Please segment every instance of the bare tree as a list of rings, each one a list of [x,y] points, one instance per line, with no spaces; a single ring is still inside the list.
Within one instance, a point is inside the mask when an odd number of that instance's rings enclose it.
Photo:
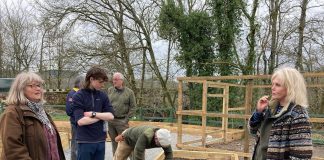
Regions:
[[[302,71],[303,69],[302,61],[303,57],[303,48],[304,36],[304,32],[306,20],[306,13],[307,5],[309,1],[310,0],[302,0],[300,7],[301,7],[301,13],[299,22],[298,35],[299,39],[297,48],[296,63],[295,67]]]
[[[21,1],[16,2],[18,3],[14,3],[10,6],[4,2],[4,15],[2,23],[3,25],[2,35],[4,39],[1,39],[6,41],[5,43],[8,47],[1,53],[6,55],[6,60],[10,63],[5,64],[10,67],[11,73],[9,76],[13,76],[17,73],[23,70],[30,70],[33,64],[33,62],[37,52],[37,46],[36,42],[37,40],[37,36],[34,31],[35,27],[33,22],[28,15],[29,13],[26,7],[23,6]]]
[[[126,1],[120,1],[125,7],[127,9],[128,13],[128,15],[127,15],[131,20],[135,22],[135,23],[141,30],[141,34],[143,34],[147,49],[151,60],[150,65],[155,74],[160,82],[161,85],[165,96],[167,97],[168,103],[169,104],[173,106],[172,99],[168,89],[165,81],[163,78],[159,68],[157,64],[154,51],[152,45],[151,32],[150,28],[147,27],[150,26],[145,19],[142,18],[137,15],[142,15],[137,13],[134,7],[135,3],[133,1],[133,3]]]
[[[279,13],[279,7],[280,0],[270,0],[270,13],[271,11],[270,17],[271,35],[271,50],[270,57],[269,70],[269,74],[273,73],[273,71],[275,67],[275,58],[277,54],[277,24]]]
[[[39,4],[46,12],[47,16],[51,18],[57,19],[57,24],[61,24],[65,20],[69,19],[69,26],[71,26],[77,21],[90,23],[97,27],[98,29],[102,31],[101,36],[111,39],[111,45],[107,44],[110,49],[105,51],[99,48],[96,48],[92,46],[86,47],[90,50],[94,50],[98,53],[92,54],[87,54],[88,57],[92,57],[105,56],[109,59],[110,58],[114,59],[115,69],[121,72],[126,72],[126,78],[130,83],[132,89],[136,90],[135,80],[133,70],[133,66],[130,61],[130,50],[127,43],[128,43],[125,38],[124,10],[123,6],[117,1],[83,1],[71,3],[67,1],[64,1],[60,4],[50,0],[45,2],[45,4]],[[106,49],[108,47],[102,47]],[[124,67],[126,70],[124,71]],[[120,59],[121,61],[117,60]]]
[[[249,49],[247,57],[245,59],[245,63],[247,63],[243,66],[238,58],[237,62],[241,69],[244,75],[245,74],[254,74],[254,67],[256,60],[256,53],[255,49],[256,45],[256,35],[258,31],[259,26],[256,21],[256,16],[257,10],[259,6],[259,0],[253,0],[252,8],[251,13],[248,13],[247,9],[246,8],[246,4],[242,1],[240,1],[242,11],[244,15],[247,19],[249,23],[249,32],[247,37],[246,38],[248,45],[248,49]]]

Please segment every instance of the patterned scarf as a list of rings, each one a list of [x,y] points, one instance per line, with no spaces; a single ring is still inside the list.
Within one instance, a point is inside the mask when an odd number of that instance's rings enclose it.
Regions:
[[[28,100],[27,105],[36,115],[36,116],[45,126],[46,127],[50,130],[51,134],[55,133],[54,132],[54,129],[46,114],[44,109],[42,103],[37,103],[29,101]]]

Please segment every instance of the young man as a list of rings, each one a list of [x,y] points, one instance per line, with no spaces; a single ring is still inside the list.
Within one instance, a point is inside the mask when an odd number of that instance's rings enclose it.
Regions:
[[[114,109],[114,116],[115,114],[114,120],[109,121],[109,123],[108,132],[111,139],[113,155],[114,155],[117,147],[117,143],[115,140],[116,136],[120,135],[125,129],[129,128],[129,118],[133,112],[133,110],[136,106],[136,102],[134,92],[130,89],[124,85],[124,77],[121,73],[117,72],[113,74],[113,86],[108,89],[108,95],[111,103]]]
[[[106,94],[99,89],[103,89],[104,83],[108,81],[108,77],[103,69],[98,67],[93,67],[86,73],[84,88],[78,91],[73,97],[73,113],[75,117],[75,121],[77,122],[77,139],[78,147],[77,160],[104,160],[105,154],[105,147],[106,131],[104,127],[104,121],[110,120],[114,119],[113,109]]]
[[[113,159],[116,160],[126,160],[129,155],[133,152],[133,160],[144,160],[145,158],[145,149],[160,147],[164,150],[165,158],[165,160],[172,160],[173,158],[171,143],[171,137],[170,133],[171,132],[166,129],[161,129],[157,127],[151,126],[136,126],[138,127],[133,127],[129,128],[126,130],[120,135],[116,137],[115,141],[118,142],[118,146]]]
[[[72,111],[72,104],[73,100],[72,98],[75,93],[79,90],[82,84],[84,77],[80,77],[82,76],[78,77],[77,77],[74,82],[74,86],[68,93],[66,99],[66,112],[69,117],[70,115],[71,133],[72,137],[71,144],[71,160],[76,160],[77,156],[77,151],[76,134],[76,125],[75,118]]]

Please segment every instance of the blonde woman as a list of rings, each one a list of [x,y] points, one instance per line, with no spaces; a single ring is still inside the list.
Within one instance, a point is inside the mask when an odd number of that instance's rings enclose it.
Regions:
[[[65,160],[64,154],[59,134],[50,116],[46,112],[43,107],[44,100],[43,97],[44,93],[43,86],[44,82],[40,76],[31,72],[23,72],[18,74],[11,87],[6,102],[7,106],[0,120],[0,130],[2,142],[2,150],[1,159],[10,160],[18,160],[22,159],[27,160]]]
[[[272,83],[271,92],[272,90],[271,98],[268,96],[264,96],[259,99],[255,111],[250,119],[249,126],[251,134],[256,136],[257,140],[252,159],[256,160],[275,159],[311,159],[312,153],[311,126],[309,122],[309,117],[306,109],[308,106],[307,93],[305,81],[303,77],[296,69],[284,67],[286,68],[281,68],[275,71],[271,79]]]

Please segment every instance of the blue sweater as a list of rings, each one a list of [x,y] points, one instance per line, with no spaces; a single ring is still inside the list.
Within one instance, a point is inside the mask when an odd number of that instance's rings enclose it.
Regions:
[[[98,90],[90,89],[80,89],[73,97],[73,104],[72,108],[74,117],[75,117],[75,123],[79,120],[84,117],[84,112],[93,111],[102,113],[105,112],[110,112],[114,115],[113,109],[106,94],[103,92]],[[105,141],[106,137],[106,131],[104,131],[103,124],[104,124],[102,120],[92,124],[81,126],[77,126],[77,134],[76,138],[77,142],[82,143],[92,143],[101,142]]]
[[[78,91],[76,89],[78,88],[74,88],[68,92],[66,99],[66,113],[69,117],[70,115],[70,120],[71,124],[76,124],[75,121],[75,120],[72,109],[72,104],[73,100],[72,99],[73,95]]]

